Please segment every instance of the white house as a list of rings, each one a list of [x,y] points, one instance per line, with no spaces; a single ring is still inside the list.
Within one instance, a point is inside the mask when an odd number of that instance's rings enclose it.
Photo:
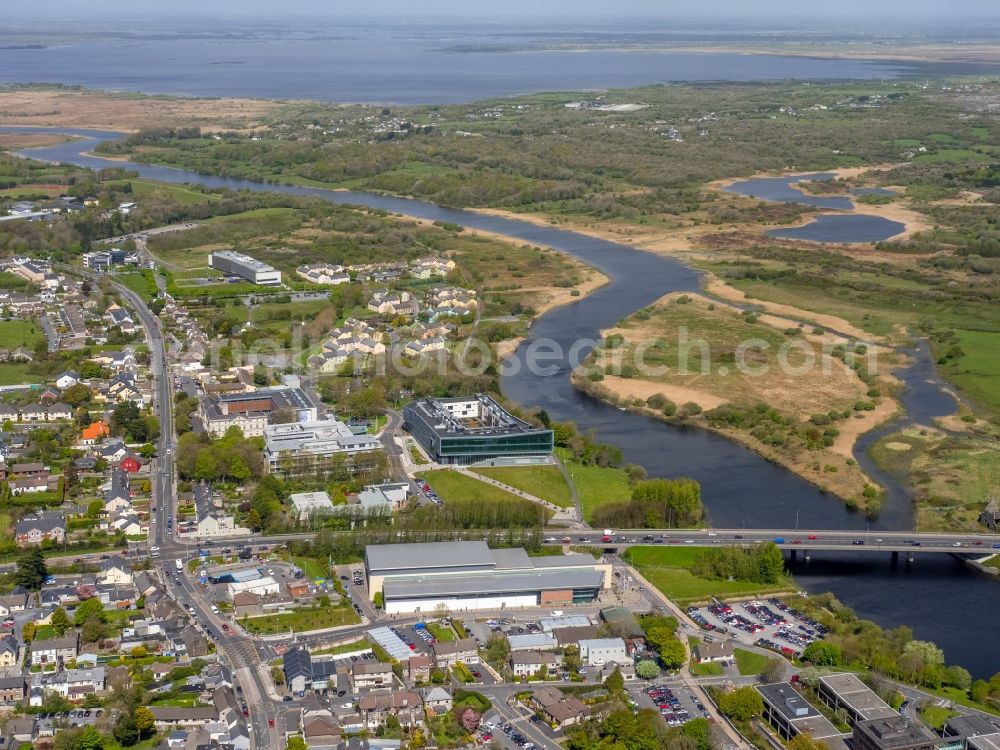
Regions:
[[[591,666],[602,666],[610,661],[622,664],[631,662],[625,642],[622,638],[604,638],[602,639],[583,639],[579,641],[580,659]]]
[[[66,371],[57,376],[55,383],[60,390],[74,386],[80,382],[79,375],[73,371]]]

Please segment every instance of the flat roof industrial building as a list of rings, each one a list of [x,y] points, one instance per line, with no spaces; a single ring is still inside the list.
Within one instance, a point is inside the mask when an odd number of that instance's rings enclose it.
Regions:
[[[208,254],[209,266],[229,276],[237,276],[259,285],[279,285],[281,281],[281,272],[271,266],[242,253],[231,251],[218,251]]]
[[[492,398],[484,393],[472,397],[439,399],[427,398],[418,399],[405,407],[403,413],[405,429],[421,444],[431,458],[437,463],[466,465],[493,458],[508,457],[547,456],[551,454],[554,446],[552,430],[536,427],[511,415]]]
[[[393,545],[371,545],[366,549],[365,560],[369,594],[373,598],[381,592],[386,613],[430,612],[442,604],[451,610],[501,609],[507,607],[527,607],[592,602],[603,588],[610,587],[611,565],[595,561],[590,555],[572,555],[532,558],[522,549],[491,549],[483,541],[455,541]]]
[[[823,741],[830,750],[846,750],[846,744],[843,736],[831,722],[801,696],[790,683],[784,682],[754,686],[763,699],[764,707],[763,717],[778,731],[782,738],[789,740],[799,734],[808,734],[815,740]]]
[[[855,675],[849,672],[820,677],[818,692],[819,699],[833,710],[843,709],[852,724],[861,721],[892,718],[899,715]]]

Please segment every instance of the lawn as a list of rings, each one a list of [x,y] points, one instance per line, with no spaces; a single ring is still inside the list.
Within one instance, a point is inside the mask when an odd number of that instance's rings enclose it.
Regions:
[[[552,465],[542,465],[540,466],[475,468],[475,472],[526,492],[561,507],[570,507],[572,500],[570,489],[558,466]]]
[[[33,351],[39,341],[43,341],[45,337],[42,328],[31,321],[15,320],[2,320],[0,324],[0,347],[12,350],[20,346],[24,346]]]
[[[421,476],[443,500],[462,500],[477,501],[485,503],[517,501],[524,502],[522,498],[488,484],[449,469],[424,472]]]
[[[323,607],[305,608],[279,614],[240,619],[240,625],[253,634],[273,634],[290,631],[299,633],[308,631],[360,623],[360,618],[352,608],[344,607]]]
[[[557,453],[564,464],[577,490],[584,518],[589,520],[597,507],[608,502],[631,499],[631,486],[626,472],[619,468],[606,468],[595,466],[586,466],[569,460],[565,449],[557,449]]]
[[[194,707],[198,704],[195,696],[172,696],[165,698],[154,698],[149,705],[159,707]]]
[[[925,723],[932,728],[937,730],[941,730],[948,719],[957,715],[957,712],[941,706],[933,705],[929,705],[919,710],[921,717]]]
[[[765,585],[752,582],[735,580],[714,580],[695,577],[688,568],[699,550],[685,548],[663,547],[634,547],[629,550],[629,561],[644,577],[664,595],[679,604],[706,600],[713,596],[723,599],[734,596],[767,594],[789,590],[792,586],[791,582],[778,585]]]
[[[347,653],[352,653],[371,649],[371,645],[365,637],[356,641],[349,643],[313,651],[312,653],[318,655],[333,655]]]
[[[631,547],[626,554],[626,559],[637,567],[647,566],[654,567],[666,567],[689,568],[695,561],[697,557],[704,550],[694,547],[668,546],[670,547]]]
[[[327,569],[325,565],[315,558],[301,557],[292,557],[293,564],[303,571],[306,578],[313,580],[329,577]]]
[[[983,565],[1000,570],[1000,555],[996,555],[983,562]]]
[[[427,629],[434,638],[440,642],[448,642],[456,640],[456,636],[453,630],[450,626],[444,626],[438,623],[427,622],[426,625]]]
[[[747,676],[760,674],[767,667],[768,657],[764,655],[742,649],[737,648],[733,650],[737,667],[741,675]]]
[[[690,670],[693,675],[701,677],[714,676],[720,676],[724,674],[722,666],[714,662],[699,663],[692,661],[690,665]]]

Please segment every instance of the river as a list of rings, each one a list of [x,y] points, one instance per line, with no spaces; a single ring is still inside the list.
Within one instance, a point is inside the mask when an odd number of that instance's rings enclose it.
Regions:
[[[526,406],[544,408],[555,421],[573,420],[581,430],[595,429],[598,440],[620,445],[626,461],[645,466],[651,476],[692,476],[701,482],[704,500],[714,525],[729,527],[793,528],[796,518],[802,528],[866,528],[866,519],[796,476],[735,443],[699,429],[678,427],[623,411],[590,398],[572,387],[567,357],[557,357],[549,374],[535,375],[526,368],[502,376],[503,395]],[[199,183],[209,186],[316,196],[335,203],[364,205],[436,221],[445,221],[564,251],[601,270],[611,281],[590,295],[540,316],[519,352],[546,338],[566,352],[577,342],[599,338],[599,331],[669,292],[699,290],[700,274],[677,261],[606,240],[508,218],[444,207],[408,199],[353,192],[260,183],[193,173],[166,167],[130,164],[143,178],[173,183]],[[810,591],[833,591],[848,605],[885,626],[910,624],[917,636],[938,642],[952,662],[963,664],[978,677],[1000,671],[1000,649],[983,649],[983,641],[954,626],[950,613],[974,610],[978,623],[1000,622],[1000,603],[994,581],[942,555],[921,555],[915,564],[890,568],[888,559],[832,553],[796,569],[797,580]],[[75,135],[84,139],[25,152],[26,156],[94,168],[121,167],[121,163],[82,154],[102,140],[117,138],[117,134],[61,128],[30,130]],[[923,418],[954,410],[934,395],[936,389],[932,363],[918,353],[903,401]],[[891,497],[882,516],[871,524],[872,529],[906,528],[908,498],[902,490]],[[26,132],[28,128],[0,128],[0,132]],[[991,642],[982,625],[974,631]]]

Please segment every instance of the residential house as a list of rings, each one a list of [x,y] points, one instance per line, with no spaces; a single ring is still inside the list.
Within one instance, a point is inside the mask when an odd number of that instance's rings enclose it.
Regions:
[[[513,675],[518,678],[535,676],[545,667],[550,674],[559,662],[552,652],[530,651],[513,651],[510,656],[510,664]]]
[[[104,511],[110,516],[117,515],[132,508],[129,474],[119,469],[114,469],[111,474],[110,484],[104,494]]]
[[[57,376],[54,382],[59,389],[63,390],[78,384],[80,381],[80,377],[75,371],[64,371]]]
[[[238,619],[245,616],[253,617],[262,614],[261,598],[258,594],[248,591],[243,591],[235,594],[233,598],[233,602],[235,617]]]
[[[141,467],[141,462],[137,456],[130,453],[123,458],[119,464],[119,468],[124,472],[131,474],[137,473]]]
[[[297,275],[310,283],[326,285],[337,285],[350,282],[350,277],[343,266],[327,264],[316,264],[300,266],[296,270]]]
[[[156,724],[159,728],[184,726],[191,727],[208,725],[210,723],[218,721],[219,716],[217,709],[213,706],[208,707],[151,707],[150,709],[154,716]]]
[[[732,645],[727,641],[714,641],[710,643],[700,642],[695,646],[694,653],[695,657],[699,663],[707,662],[728,661],[734,659],[734,653]]]
[[[406,291],[400,292],[386,290],[376,291],[366,307],[371,311],[390,317],[402,316],[409,317],[416,316],[420,311],[419,304],[412,294]]]
[[[342,730],[332,716],[314,716],[302,721],[302,735],[307,747],[311,750],[333,750],[339,747],[342,740]]]
[[[460,662],[467,665],[479,663],[478,647],[474,639],[468,638],[436,643],[433,648],[438,668],[450,668]]]
[[[588,715],[589,711],[585,704],[574,696],[566,696],[558,688],[546,686],[535,689],[532,693],[531,702],[540,711],[547,722],[559,729],[581,722]]]
[[[440,686],[436,686],[425,691],[424,696],[425,710],[432,711],[436,715],[441,715],[451,711],[453,704],[453,697],[446,689]]]
[[[434,662],[431,657],[423,655],[413,655],[407,661],[407,678],[411,684],[419,682],[429,682],[432,669],[434,668]]]
[[[81,436],[79,444],[83,446],[90,446],[95,445],[105,438],[110,436],[110,429],[108,425],[102,421],[97,421],[85,426],[81,432]]]
[[[25,678],[23,673],[15,671],[0,676],[0,704],[9,706],[23,701],[26,693],[25,686]],[[12,732],[11,724],[13,720],[7,724],[7,730],[4,736],[10,736]]]
[[[421,725],[424,719],[423,703],[419,694],[412,691],[393,691],[381,693],[371,693],[360,698],[358,705],[365,729],[372,730],[384,725],[389,715],[395,715],[402,728],[406,729]]]
[[[98,579],[100,583],[118,586],[133,586],[133,575],[131,571],[131,566],[125,559],[118,555],[113,555],[101,561]]]
[[[31,692],[30,705],[41,706],[44,702],[44,695],[48,693],[57,693],[72,702],[78,702],[84,700],[87,695],[103,692],[106,686],[105,667],[94,667],[87,669],[67,669],[54,672],[37,672],[30,675],[30,682]],[[35,688],[42,688],[40,694]]]
[[[75,658],[78,654],[79,634],[75,631],[71,631],[63,636],[49,639],[34,640],[31,645],[31,664],[60,664]]]
[[[20,648],[19,643],[14,635],[8,635],[0,639],[0,668],[6,668],[18,666],[20,659]]]
[[[41,515],[23,518],[15,523],[15,539],[18,546],[23,547],[37,545],[46,540],[52,540],[60,544],[66,537],[66,526],[65,517],[57,513],[47,513]]]
[[[358,692],[362,690],[391,686],[394,680],[391,664],[379,662],[359,661],[352,664],[351,671],[351,680],[354,692]]]

